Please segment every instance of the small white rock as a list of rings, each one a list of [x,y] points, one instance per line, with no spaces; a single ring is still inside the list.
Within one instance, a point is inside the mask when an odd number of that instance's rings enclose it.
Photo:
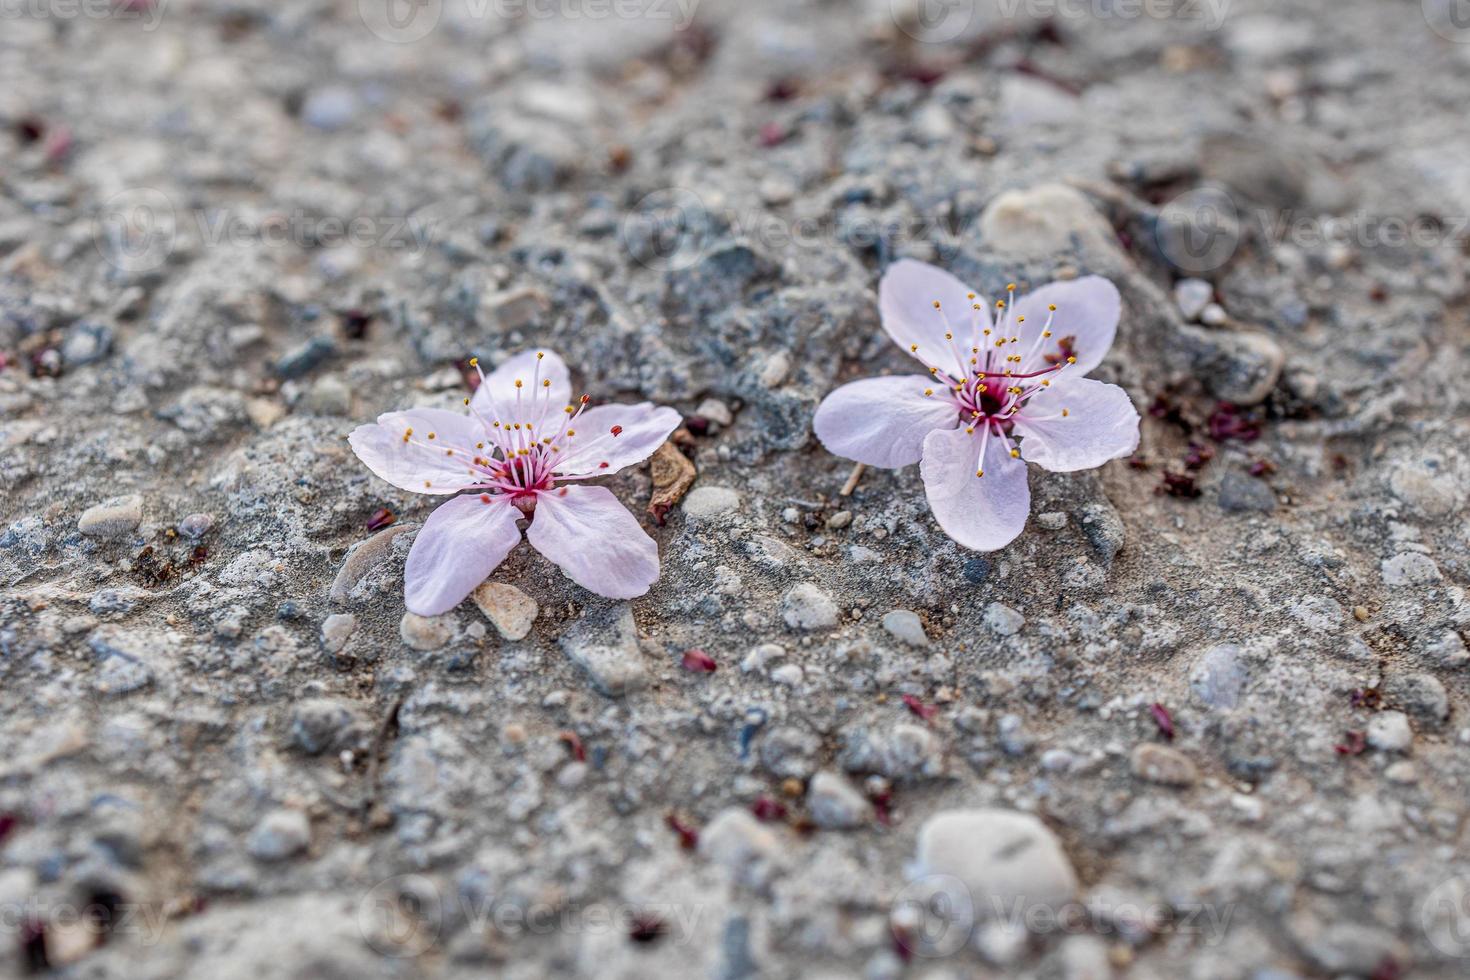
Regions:
[[[125,536],[135,530],[141,522],[143,499],[141,495],[133,494],[114,499],[87,509],[81,516],[78,523],[78,531],[90,537],[107,539]]]
[[[348,613],[341,613],[327,617],[323,622],[321,629],[321,638],[324,649],[329,653],[339,653],[345,646],[347,641],[355,630],[357,625],[355,615]]]
[[[1212,301],[1214,289],[1209,282],[1196,278],[1185,278],[1174,285],[1174,297],[1177,305],[1186,320],[1195,320]]]
[[[1369,722],[1367,728],[1367,741],[1372,747],[1385,752],[1407,752],[1412,744],[1413,735],[1408,717],[1403,711],[1384,711],[1374,716]]]
[[[866,825],[872,817],[872,804],[844,777],[831,771],[820,771],[813,776],[808,787],[807,802],[813,822],[819,827],[825,829],[854,829]]]
[[[741,504],[741,496],[736,490],[718,486],[701,486],[692,490],[684,499],[681,506],[686,516],[696,519],[706,519],[737,511]]]
[[[917,614],[909,610],[892,610],[882,618],[883,629],[900,642],[916,647],[928,647],[929,641],[922,623]]]
[[[733,424],[734,418],[733,414],[725,403],[715,398],[706,398],[696,409],[695,414],[703,417],[709,421],[723,427],[727,427]]]
[[[806,582],[797,585],[790,590],[783,599],[783,618],[787,625],[793,629],[807,631],[826,629],[836,624],[839,615],[836,603],[827,593],[813,583]]]
[[[1020,631],[1025,622],[1024,616],[1017,611],[999,602],[991,602],[983,615],[985,623],[992,631],[1001,636],[1010,636]]]
[[[515,586],[497,582],[486,582],[475,589],[471,596],[475,603],[504,639],[515,641],[524,639],[530,632],[539,611],[537,602]]]
[[[404,643],[413,649],[423,651],[438,649],[448,643],[453,633],[452,620],[446,616],[425,617],[406,611],[400,622],[400,636]]]
[[[795,687],[801,684],[804,679],[804,672],[800,666],[795,664],[785,664],[771,671],[770,676],[771,680],[789,687]]]

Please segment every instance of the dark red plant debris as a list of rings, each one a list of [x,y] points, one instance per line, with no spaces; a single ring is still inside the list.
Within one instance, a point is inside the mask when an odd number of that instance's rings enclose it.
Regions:
[[[690,649],[683,654],[681,665],[685,670],[696,673],[714,673],[718,668],[718,664],[711,656],[701,649]]]
[[[654,913],[638,913],[630,916],[629,927],[629,937],[631,941],[641,944],[651,943],[662,937],[667,931],[664,921]]]
[[[20,141],[27,144],[36,142],[42,138],[46,131],[46,122],[38,116],[29,115],[19,119],[15,124],[15,129],[17,137]]]
[[[1401,980],[1405,975],[1403,966],[1392,956],[1388,954],[1376,966],[1370,976],[1370,980]]]
[[[27,971],[31,973],[43,973],[49,971],[51,967],[47,950],[47,932],[45,923],[41,919],[29,918],[23,924],[19,932],[19,939],[21,958]]]
[[[1067,335],[1057,340],[1058,352],[1054,354],[1049,353],[1043,356],[1047,363],[1053,365],[1061,364],[1071,357],[1076,356],[1075,335]]]
[[[939,710],[937,706],[925,703],[913,695],[906,694],[902,696],[902,702],[911,713],[927,722],[931,720],[937,715]]]
[[[1361,754],[1365,751],[1367,744],[1365,732],[1358,730],[1350,730],[1345,733],[1344,741],[1334,746],[1335,750],[1339,755],[1348,756],[1356,756]]]
[[[765,100],[772,102],[787,102],[797,97],[800,92],[800,82],[793,78],[781,78],[772,82],[768,87],[765,94]]]
[[[874,808],[875,817],[878,823],[883,826],[892,826],[891,810],[893,802],[893,793],[891,787],[885,787],[876,791],[869,791],[867,795]]]
[[[1187,469],[1198,472],[1216,455],[1211,447],[1191,442],[1189,446],[1189,450],[1184,462]]]
[[[1173,741],[1175,737],[1175,727],[1171,714],[1165,706],[1156,702],[1151,704],[1149,710],[1157,726],[1159,732],[1166,741]]]
[[[697,847],[699,839],[699,833],[697,829],[681,820],[677,814],[672,811],[666,814],[665,821],[668,827],[678,835],[680,847],[686,850],[692,850]]]
[[[1179,474],[1166,471],[1162,475],[1162,483],[1154,489],[1157,494],[1167,494],[1171,496],[1189,499],[1200,497],[1200,491],[1197,487],[1195,477],[1189,474]]]
[[[759,134],[759,144],[765,148],[772,148],[778,146],[786,141],[790,135],[789,131],[779,123],[773,122],[768,122],[761,127]]]
[[[0,813],[0,843],[3,843],[13,831],[18,823],[18,819],[15,814],[7,812]]]
[[[1181,407],[1170,399],[1168,395],[1162,393],[1156,395],[1148,410],[1150,416],[1170,423],[1178,427],[1187,435],[1193,432],[1195,427],[1184,415]]]
[[[195,546],[190,553],[189,561],[191,565],[196,567],[205,563],[209,556],[209,551],[207,546],[201,544]]]
[[[624,144],[614,144],[608,148],[608,166],[615,173],[621,173],[627,170],[631,165],[633,158],[632,150]]]
[[[1228,402],[1219,402],[1208,420],[1208,427],[1211,437],[1220,443],[1232,440],[1243,442],[1255,441],[1261,434],[1261,421],[1252,413],[1247,412]]]
[[[1140,471],[1147,471],[1151,465],[1147,459],[1141,455],[1136,454],[1129,457],[1127,461],[1128,466],[1132,469]]]
[[[705,436],[709,433],[710,422],[707,418],[697,415],[685,417],[684,426],[691,434],[698,436]]]
[[[1262,478],[1274,474],[1277,470],[1276,465],[1267,459],[1255,459],[1249,467],[1250,474],[1255,477]]]
[[[361,340],[365,339],[372,321],[372,314],[358,308],[353,308],[341,313],[341,324],[344,336],[351,340]]]
[[[769,796],[760,796],[751,805],[751,811],[756,818],[764,822],[777,822],[785,820],[789,811],[785,804]]]
[[[1023,58],[1015,64],[1014,70],[1018,73],[1042,80],[1065,92],[1079,98],[1083,93],[1082,88],[1075,83],[1061,77],[1027,59]]]
[[[388,508],[378,508],[369,518],[366,524],[367,530],[374,532],[390,526],[396,522],[398,516]]]
[[[573,730],[563,730],[557,734],[558,740],[566,744],[573,759],[579,762],[586,762],[587,755],[583,741]]]
[[[1374,303],[1382,303],[1386,302],[1389,296],[1387,288],[1382,284],[1378,284],[1370,289],[1368,296]]]
[[[1378,710],[1382,705],[1382,698],[1380,692],[1377,688],[1361,688],[1351,691],[1351,703],[1354,708],[1361,708],[1369,710]]]
[[[469,359],[454,360],[454,366],[460,373],[465,388],[472,393],[477,390],[481,382],[479,373]]]
[[[48,164],[56,165],[62,162],[70,155],[75,143],[72,131],[66,125],[59,125],[51,130],[45,141],[45,157]]]
[[[97,945],[104,944],[115,926],[120,924],[124,914],[123,909],[126,903],[122,895],[111,890],[99,890],[90,895],[85,909],[93,934],[97,936]]]
[[[890,932],[893,951],[903,963],[909,963],[913,957],[915,950],[913,939],[908,929],[901,925],[895,923],[890,925]]]

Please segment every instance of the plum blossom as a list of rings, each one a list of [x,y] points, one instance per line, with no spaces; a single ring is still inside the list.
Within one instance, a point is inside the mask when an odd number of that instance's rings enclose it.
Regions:
[[[824,398],[814,417],[814,432],[830,452],[876,467],[893,468],[919,462],[928,502],[942,529],[962,546],[983,551],[1000,549],[1021,534],[1031,508],[1026,461],[1059,473],[1093,468],[1137,450],[1140,417],[1123,389],[1084,376],[1100,363],[1114,340],[1120,314],[1120,295],[1111,281],[1095,276],[1050,284],[1016,298],[1014,284],[1008,285],[1006,298],[990,303],[944,270],[913,260],[900,260],[886,271],[880,284],[880,315],[887,334],[925,367],[927,374],[864,379],[842,386]]]
[[[404,490],[451,497],[430,515],[414,541],[405,569],[405,600],[410,612],[432,616],[453,608],[488,577],[522,539],[517,520],[531,518],[525,538],[583,588],[614,599],[642,596],[659,577],[658,547],[609,489],[580,482],[612,474],[649,457],[682,422],[677,410],[650,404],[589,406],[588,395],[572,406],[569,372],[561,357],[550,351],[526,351],[509,359],[488,376],[471,360],[482,381],[472,398],[465,399],[469,414],[429,407],[381,414],[375,424],[361,425],[348,436],[352,449],[375,475]]]

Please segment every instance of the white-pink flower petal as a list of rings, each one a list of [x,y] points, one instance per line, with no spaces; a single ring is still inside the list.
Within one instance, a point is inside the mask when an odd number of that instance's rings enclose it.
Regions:
[[[1140,416],[1125,391],[1118,386],[1081,377],[1061,379],[1031,399],[1015,420],[1015,432],[1022,437],[1020,447],[1024,459],[1053,471],[1068,472],[1097,467],[1108,461],[1132,454],[1138,447]]]
[[[561,476],[611,474],[642,461],[654,453],[682,423],[682,416],[674,409],[645,402],[637,405],[611,404],[584,410],[568,427],[576,434],[565,441],[568,447],[556,458],[554,471]]]
[[[912,375],[869,378],[843,385],[829,394],[818,407],[813,420],[813,429],[818,438],[830,452],[874,467],[895,468],[919,462],[925,437],[931,430],[956,427],[959,414],[952,400],[946,397],[942,386],[929,376]],[[930,397],[923,394],[927,390],[935,392]]]
[[[632,515],[605,486],[573,485],[538,493],[535,513],[526,537],[530,544],[564,571],[575,582],[590,591],[609,598],[626,599],[645,594],[659,576],[658,548]]]
[[[990,326],[990,311],[984,298],[978,295],[971,299],[972,290],[944,269],[911,259],[903,259],[889,266],[879,283],[881,324],[897,344],[910,354],[914,345],[918,346],[917,357],[927,365],[949,372],[959,371],[950,342],[944,337],[949,331],[961,353],[968,357],[977,321],[981,329]],[[941,303],[940,309],[934,309],[935,300]]]
[[[349,444],[357,456],[377,476],[402,489],[428,494],[452,494],[481,481],[471,461],[482,452],[475,447],[484,438],[482,428],[475,420],[459,413],[440,409],[417,408],[380,415],[376,423],[360,426],[349,435]]]
[[[405,598],[408,611],[425,616],[437,615],[455,607],[493,572],[520,540],[521,535],[516,523],[521,513],[505,496],[479,495],[462,495],[446,502],[433,512],[416,536],[405,566]]]
[[[1064,345],[1076,358],[1076,363],[1065,368],[1066,375],[1085,375],[1101,363],[1114,341],[1121,313],[1121,297],[1114,283],[1099,276],[1088,276],[1074,280],[1054,282],[1021,296],[1015,303],[1013,313],[1026,319],[1009,332],[1020,339],[1016,346],[1026,359],[1017,373],[1035,371],[1065,360]],[[1052,324],[1050,338],[1040,337],[1050,316]],[[1036,349],[1038,338],[1045,342]],[[1048,308],[1056,305],[1054,313]]]
[[[512,356],[487,375],[475,394],[471,404],[488,421],[546,423],[559,424],[560,414],[571,399],[570,375],[566,364],[556,352],[545,349],[531,349]],[[516,383],[519,379],[522,383],[518,403]]]
[[[975,550],[990,551],[1004,547],[1021,534],[1029,514],[1030,496],[1025,463],[1009,456],[1009,449],[1000,437],[993,435],[986,439],[982,433],[967,434],[964,428],[932,431],[924,441],[921,474],[931,509],[944,531],[959,544]]]

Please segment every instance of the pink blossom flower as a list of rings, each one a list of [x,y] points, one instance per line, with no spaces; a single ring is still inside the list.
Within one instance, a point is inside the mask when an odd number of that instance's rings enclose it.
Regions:
[[[482,381],[472,398],[465,399],[469,415],[431,407],[381,414],[376,423],[358,427],[348,437],[355,454],[379,477],[404,490],[452,497],[432,513],[415,539],[405,569],[406,608],[419,615],[435,615],[453,608],[490,575],[522,538],[517,521],[529,517],[528,542],[583,587],[612,599],[643,595],[659,577],[658,547],[609,489],[579,482],[613,474],[650,456],[680,424],[681,416],[673,409],[650,404],[588,407],[587,395],[573,406],[568,368],[556,353],[529,351],[512,357],[487,377],[471,359]]]
[[[991,304],[947,272],[914,260],[901,260],[886,270],[880,285],[880,314],[887,333],[927,369],[927,374],[865,379],[845,385],[826,396],[812,422],[819,440],[833,453],[876,467],[894,468],[919,462],[929,504],[942,529],[961,545],[978,550],[998,550],[1019,536],[1030,512],[1027,461],[1059,473],[1091,468],[1136,451],[1140,417],[1122,388],[1083,377],[1100,363],[1114,340],[1121,306],[1118,290],[1108,280],[1095,276],[1050,284],[1016,299],[1013,285],[1007,287],[1007,298]]]

